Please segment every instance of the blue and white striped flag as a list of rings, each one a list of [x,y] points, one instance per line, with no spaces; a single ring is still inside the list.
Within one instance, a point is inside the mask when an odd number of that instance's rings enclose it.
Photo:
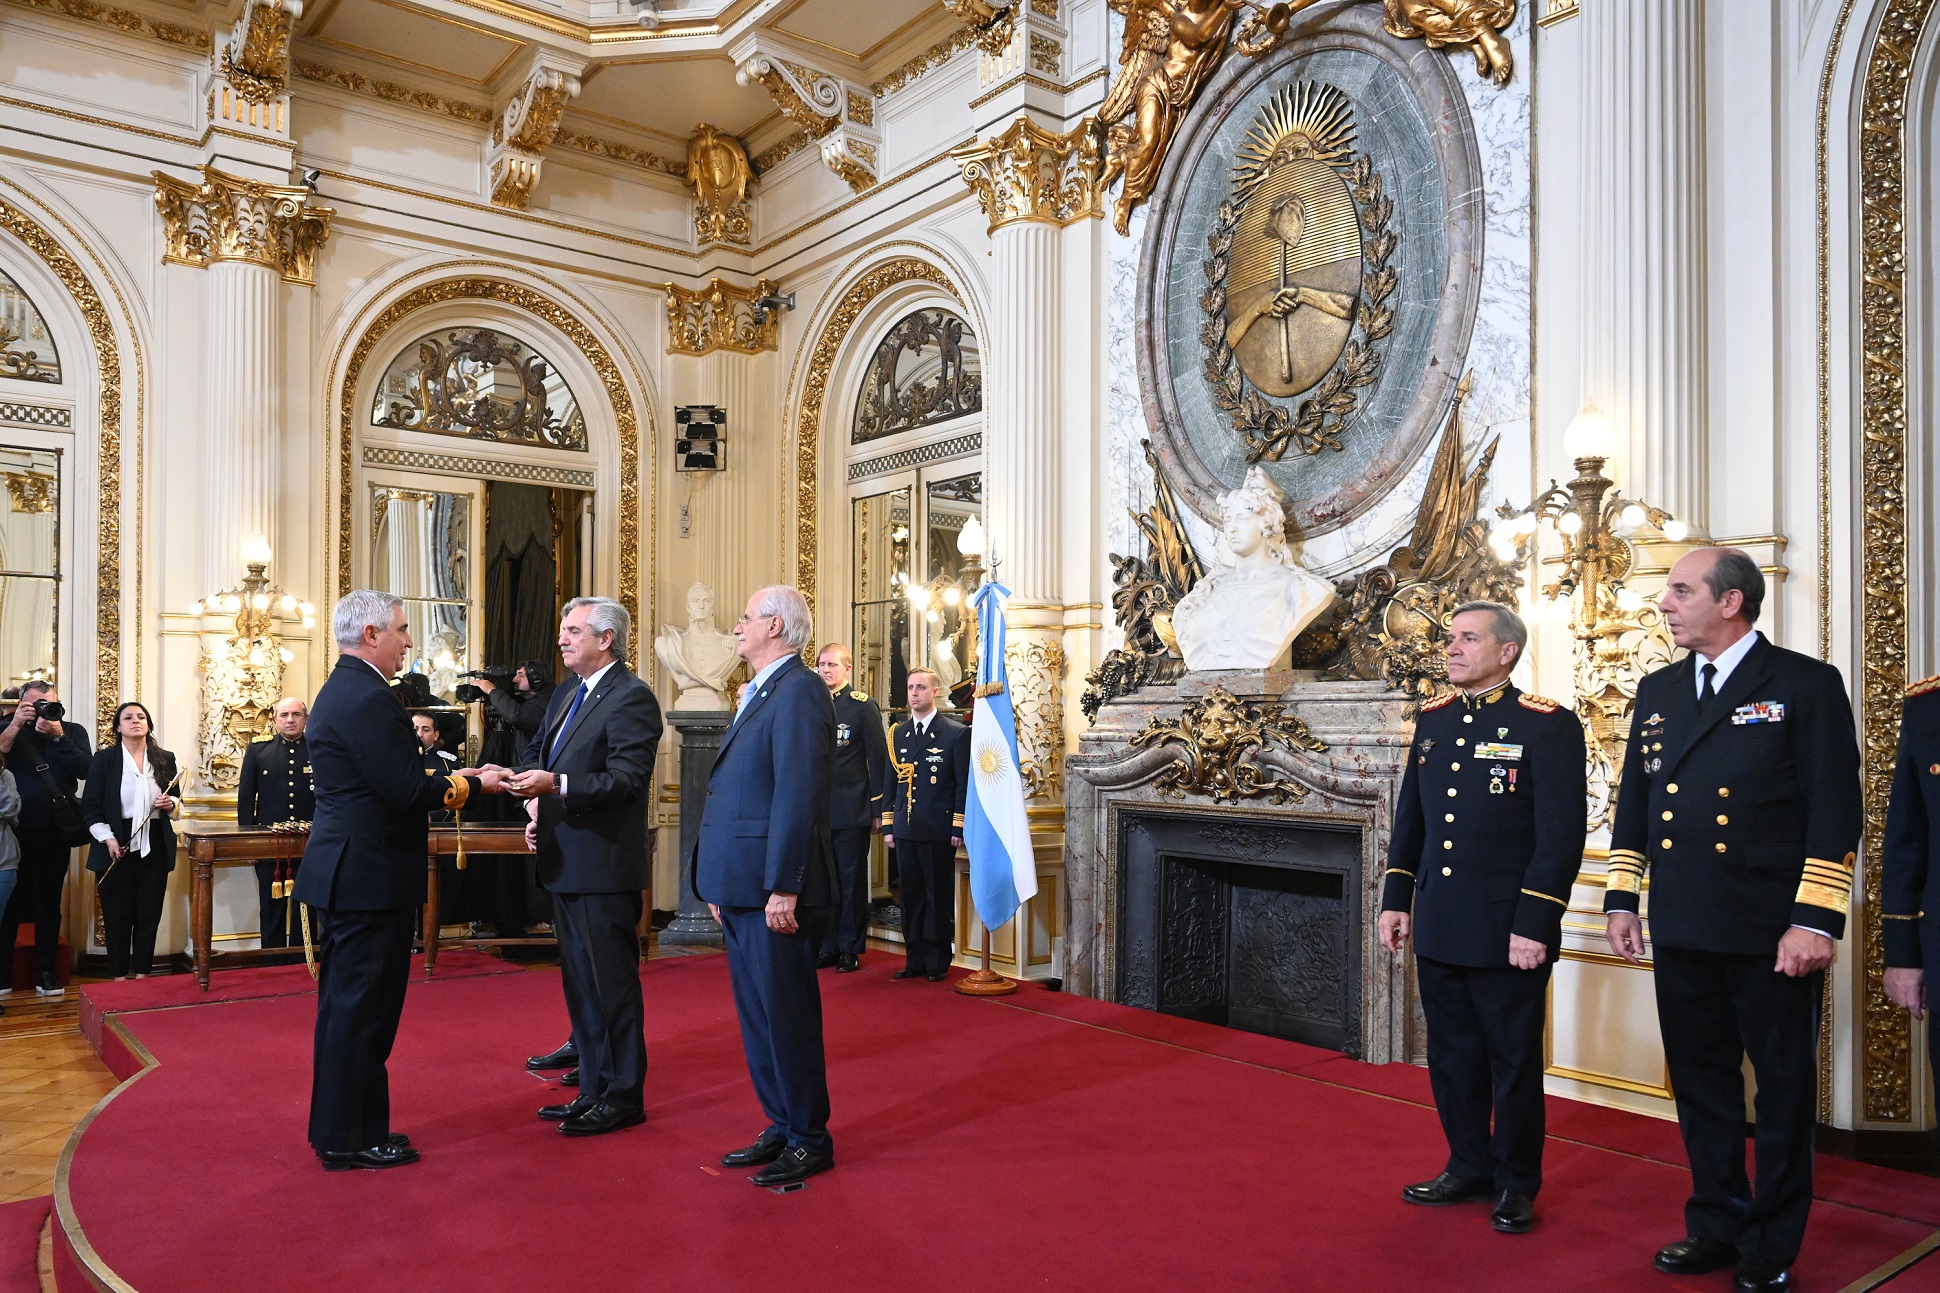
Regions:
[[[995,929],[1010,920],[1021,903],[1036,894],[1035,868],[1019,762],[1014,711],[1006,686],[1004,606],[1010,594],[1002,585],[987,580],[972,597],[979,619],[978,684],[971,731],[971,780],[966,803],[964,837],[973,901],[985,929]]]

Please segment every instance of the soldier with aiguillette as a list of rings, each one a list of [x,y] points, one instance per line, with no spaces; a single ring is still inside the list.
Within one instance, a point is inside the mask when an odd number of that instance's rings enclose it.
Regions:
[[[267,740],[253,743],[245,750],[238,783],[237,820],[240,827],[289,827],[288,854],[255,863],[259,887],[260,945],[264,949],[300,946],[302,940],[291,898],[303,848],[303,831],[315,816],[315,800],[308,743],[305,732],[309,712],[303,700],[285,696],[272,710],[276,734]],[[265,964],[280,963],[294,958],[265,958]],[[312,940],[320,940],[321,930],[313,929]]]
[[[1517,1235],[1533,1227],[1545,1131],[1543,1084],[1547,986],[1561,943],[1561,923],[1583,855],[1586,801],[1585,740],[1577,715],[1544,698],[1521,693],[1508,681],[1528,638],[1517,614],[1496,602],[1469,602],[1451,616],[1447,654],[1449,680],[1460,689],[1423,704],[1399,794],[1379,920],[1382,945],[1397,954],[1412,934],[1427,1035],[1429,1074],[1451,1156],[1440,1176],[1403,1189],[1405,1201],[1430,1207],[1492,1198],[1491,1226]]]

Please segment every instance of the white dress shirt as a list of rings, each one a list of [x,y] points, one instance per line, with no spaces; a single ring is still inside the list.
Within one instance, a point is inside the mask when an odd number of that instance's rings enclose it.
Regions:
[[[132,827],[127,851],[139,857],[146,857],[150,851],[149,824],[155,814],[155,801],[162,792],[154,777],[151,758],[142,765],[138,765],[124,743],[121,748],[122,761],[121,794],[120,807]],[[94,823],[89,830],[96,839],[105,843],[114,838],[112,827],[105,823]]]
[[[1722,692],[1729,677],[1745,656],[1763,637],[1755,630],[1744,635],[1714,658],[1694,651],[1697,667],[1695,671],[1697,694],[1702,697],[1704,687],[1703,666],[1710,663],[1715,669],[1713,680],[1714,694]]]

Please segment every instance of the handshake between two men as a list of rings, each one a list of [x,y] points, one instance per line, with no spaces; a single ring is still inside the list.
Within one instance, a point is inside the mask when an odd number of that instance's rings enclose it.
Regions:
[[[489,794],[507,793],[525,800],[528,819],[525,828],[525,840],[528,851],[536,853],[538,848],[538,830],[537,815],[539,799],[549,794],[560,793],[560,778],[546,769],[509,769],[493,763],[477,767],[460,769],[458,775],[478,778],[482,789]]]

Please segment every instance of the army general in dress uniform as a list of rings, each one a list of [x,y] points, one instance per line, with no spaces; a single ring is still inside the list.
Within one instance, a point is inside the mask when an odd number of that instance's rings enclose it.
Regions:
[[[1889,998],[1921,1020],[1926,1014],[1925,965],[1940,961],[1940,864],[1940,775],[1940,675],[1922,680],[1908,689],[1903,705],[1895,775],[1887,818],[1881,887],[1881,913],[1885,970],[1883,986]],[[1940,1074],[1940,1028],[1928,1027],[1930,1074]]]
[[[969,776],[969,727],[935,710],[941,683],[933,671],[920,668],[909,672],[907,685],[911,716],[895,727],[890,740],[892,760],[884,778],[881,826],[887,844],[895,850],[901,885],[906,964],[894,978],[926,977],[931,981],[943,980],[950,964],[954,925],[954,854],[961,845]]]
[[[243,827],[265,827],[294,822],[307,824],[314,818],[315,804],[310,755],[305,729],[309,714],[303,700],[288,696],[277,703],[272,713],[277,735],[266,741],[252,743],[245,751],[238,784],[237,822]],[[301,835],[291,836],[290,858],[259,861],[254,865],[259,884],[260,946],[267,949],[300,945],[301,935],[293,907],[294,879],[301,852]],[[266,963],[277,963],[278,958],[266,958]]]
[[[840,974],[859,970],[859,957],[866,949],[869,900],[868,860],[870,835],[877,826],[884,802],[884,779],[889,768],[882,712],[867,694],[849,685],[854,659],[846,644],[826,644],[817,656],[816,670],[831,692],[836,718],[835,759],[830,824],[838,871],[838,907],[825,929],[819,963],[824,968],[834,964]]]
[[[1586,800],[1585,745],[1580,721],[1553,701],[1519,692],[1508,679],[1528,640],[1524,623],[1507,606],[1473,601],[1455,610],[1446,649],[1449,680],[1461,689],[1423,704],[1398,799],[1379,924],[1383,946],[1398,953],[1412,934],[1426,1025],[1431,1083],[1451,1155],[1441,1175],[1402,1191],[1408,1202],[1434,1206],[1492,1197],[1491,1225],[1498,1231],[1521,1234],[1533,1226],[1545,1131],[1543,1084],[1547,984],[1560,947],[1561,922],[1583,854]]]
[[[1765,592],[1764,576],[1746,553],[1709,547],[1688,553],[1673,566],[1660,606],[1676,643],[1690,654],[1640,680],[1618,801],[1605,902],[1611,948],[1634,964],[1645,952],[1639,909],[1648,870],[1655,989],[1667,1067],[1694,1182],[1685,1210],[1686,1237],[1660,1249],[1653,1264],[1668,1274],[1694,1274],[1736,1263],[1735,1289],[1748,1293],[1787,1288],[1810,1212],[1817,1087],[1817,1043],[1822,977],[1844,932],[1862,816],[1859,755],[1849,701],[1836,667],[1775,646],[1754,630]],[[1746,1181],[1743,1059],[1749,1055],[1757,1082],[1755,1181]]]

